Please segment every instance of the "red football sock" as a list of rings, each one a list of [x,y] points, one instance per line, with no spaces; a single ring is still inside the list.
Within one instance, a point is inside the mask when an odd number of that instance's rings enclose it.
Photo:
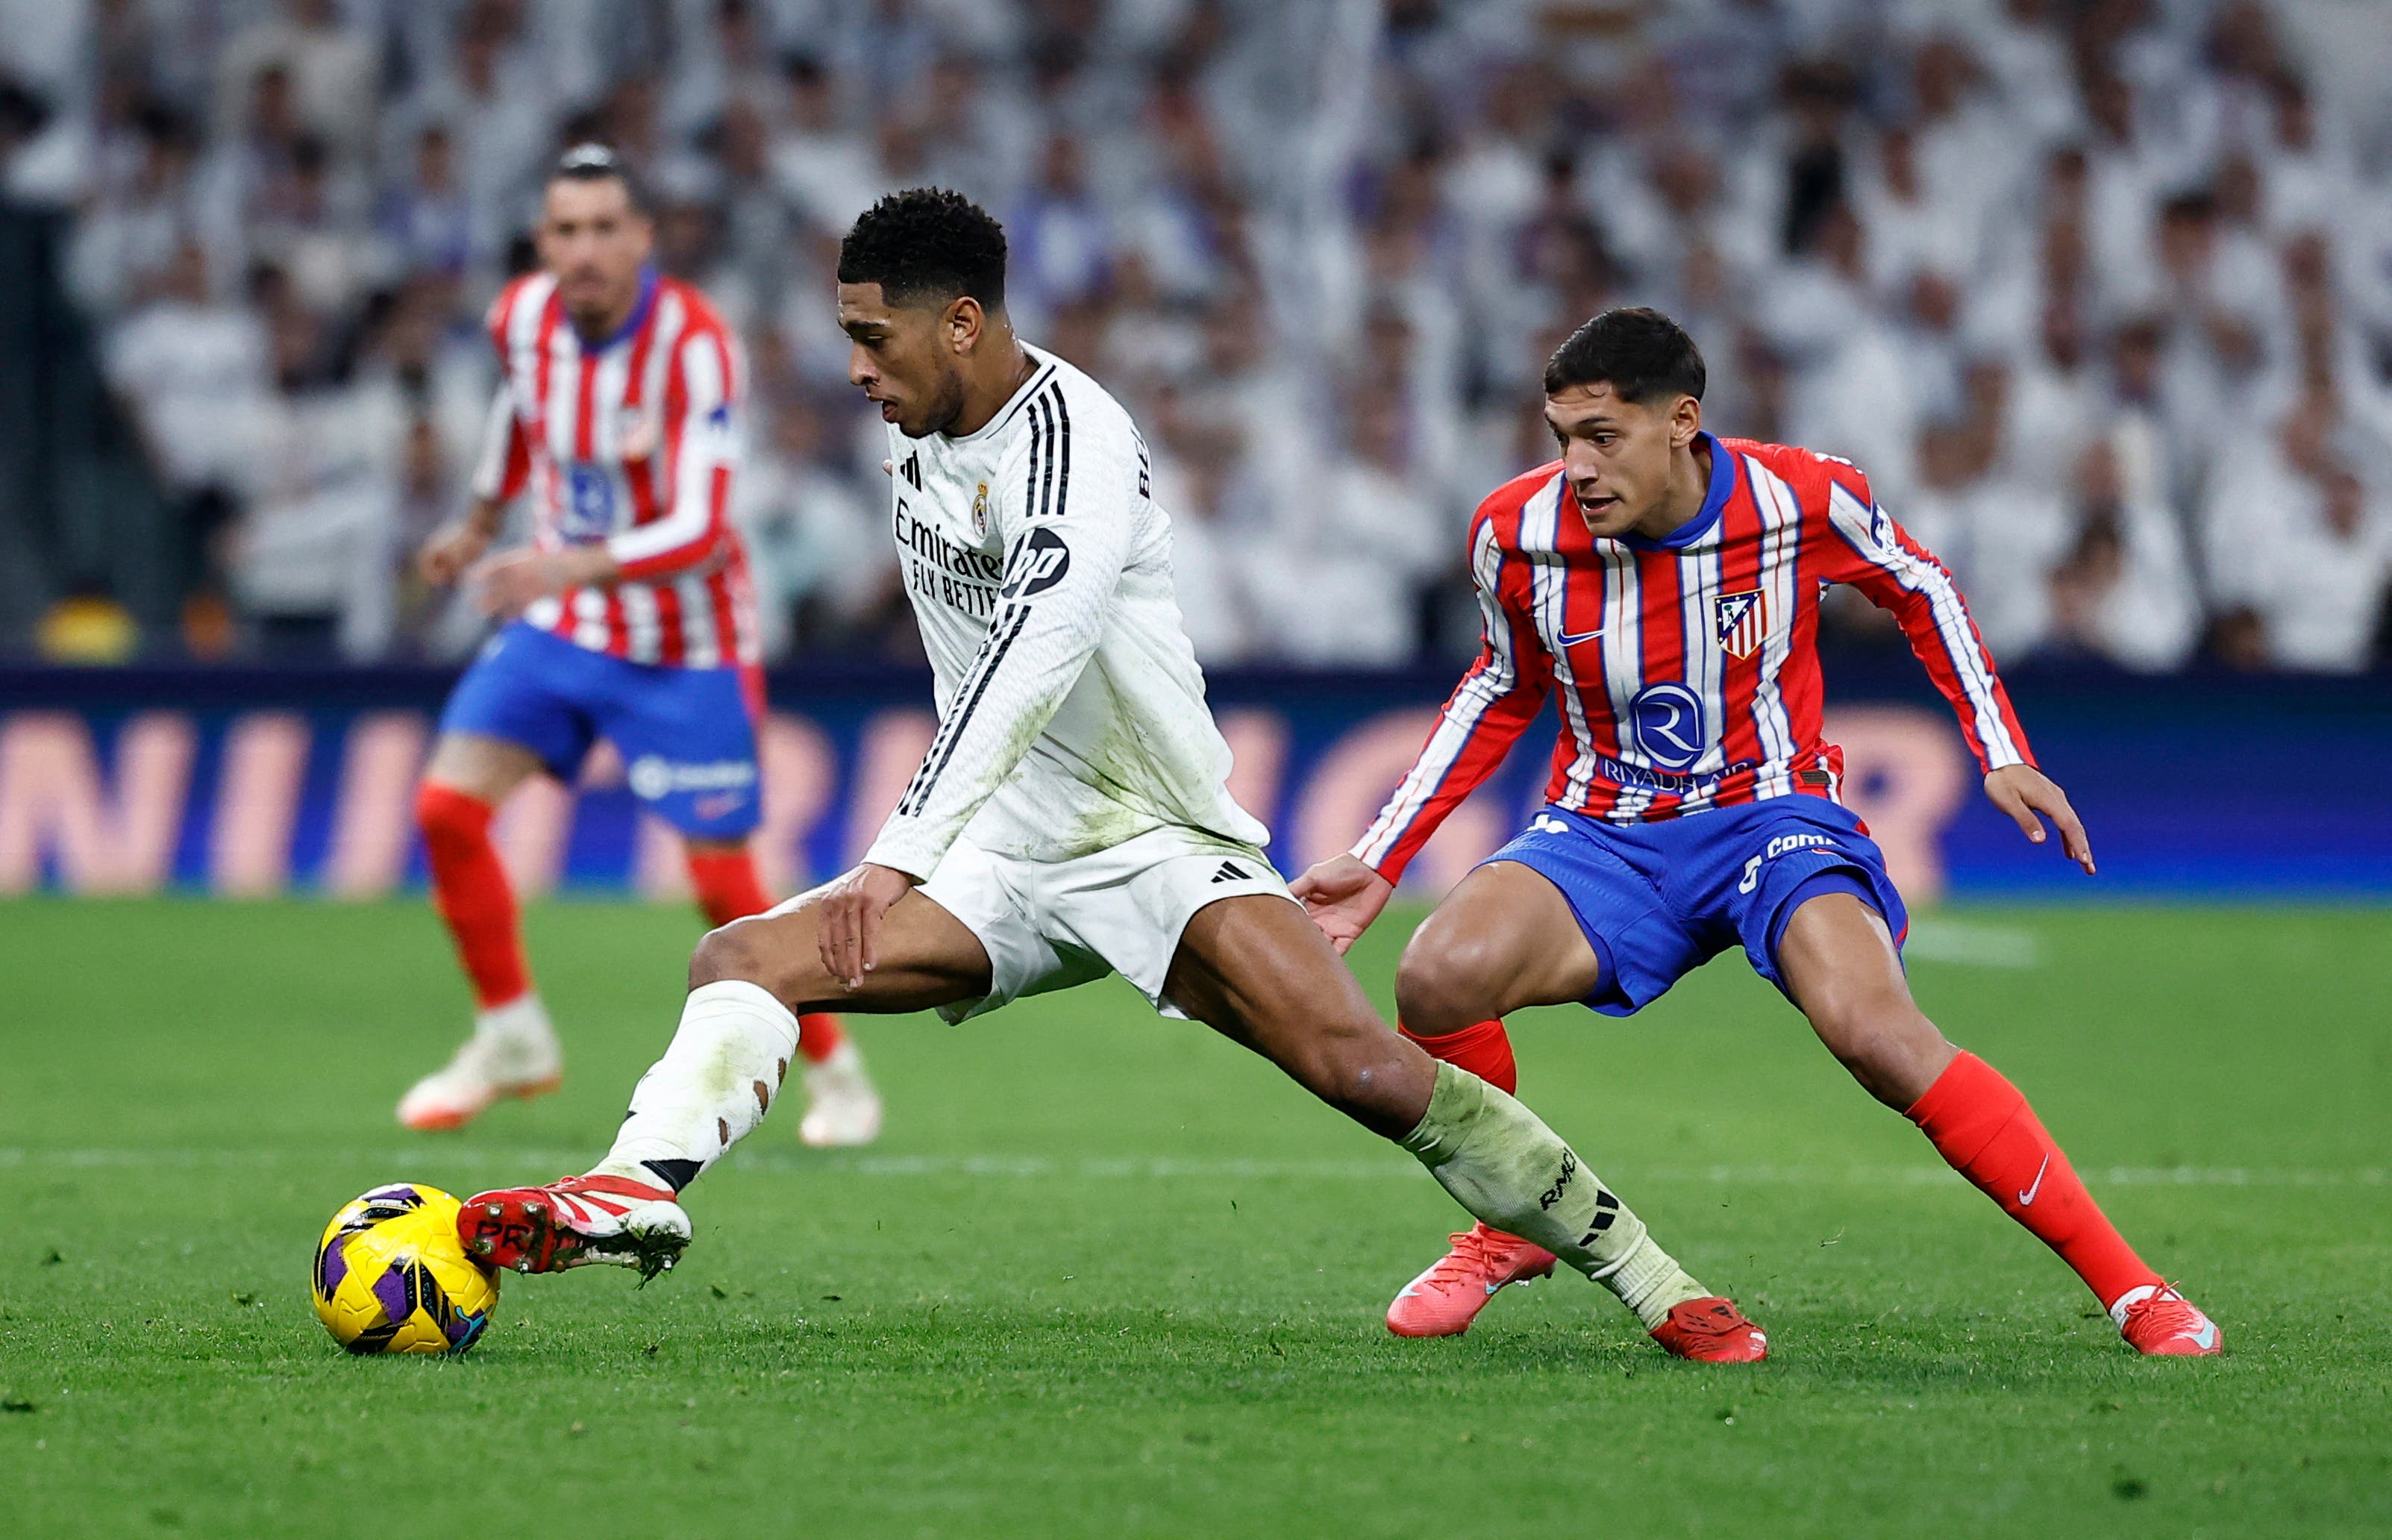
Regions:
[[[424,840],[436,907],[450,931],[462,965],[471,980],[479,1005],[486,1010],[506,1004],[527,993],[530,984],[511,884],[488,832],[494,810],[488,803],[453,788],[427,781],[419,788],[416,814]]]
[[[717,927],[766,911],[774,904],[762,884],[751,854],[745,846],[728,851],[690,851],[687,865],[697,901],[710,924]]]
[[[820,1064],[832,1056],[846,1039],[838,1016],[827,1012],[813,1012],[800,1016],[800,1053],[808,1064]]]
[[[2105,1308],[2133,1287],[2162,1283],[2106,1219],[2021,1092],[2006,1077],[1972,1054],[1962,1051],[1906,1113],[1952,1166],[2073,1267]]]
[[[1461,1031],[1437,1037],[1422,1036],[1398,1024],[1398,1031],[1433,1057],[1469,1071],[1509,1094],[1516,1094],[1517,1070],[1514,1052],[1501,1019],[1479,1023]]]

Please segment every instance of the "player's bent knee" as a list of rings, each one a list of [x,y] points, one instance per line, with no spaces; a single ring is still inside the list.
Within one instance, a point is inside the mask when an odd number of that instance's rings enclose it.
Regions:
[[[689,967],[688,986],[693,989],[722,981],[752,983],[779,994],[770,950],[762,945],[761,927],[742,920],[708,932],[697,944]]]
[[[1497,949],[1484,937],[1437,935],[1426,927],[1416,934],[1398,963],[1396,984],[1398,1014],[1407,1029],[1418,1037],[1438,1037],[1462,1030],[1502,1012]]]

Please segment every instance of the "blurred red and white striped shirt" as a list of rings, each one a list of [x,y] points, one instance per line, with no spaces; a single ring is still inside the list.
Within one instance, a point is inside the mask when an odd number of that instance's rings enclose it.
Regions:
[[[693,285],[649,272],[632,315],[612,337],[584,340],[564,314],[553,278],[542,272],[512,281],[492,305],[488,325],[503,371],[474,483],[475,493],[505,501],[528,489],[534,494],[536,543],[544,550],[603,542],[621,567],[621,580],[610,588],[590,585],[536,602],[525,620],[591,650],[637,662],[696,668],[753,665],[760,658],[760,635],[747,555],[728,515],[744,370],[734,338],[708,299]]]

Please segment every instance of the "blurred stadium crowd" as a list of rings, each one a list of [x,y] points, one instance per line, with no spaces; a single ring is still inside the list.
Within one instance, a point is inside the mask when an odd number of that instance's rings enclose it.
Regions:
[[[838,236],[878,192],[928,180],[964,189],[1008,222],[1017,323],[1123,394],[1153,442],[1191,630],[1206,660],[1373,666],[1467,650],[1476,637],[1462,533],[1480,494],[1548,453],[1534,381],[1566,329],[1608,304],[1655,303],[1685,320],[1711,359],[1710,425],[1845,454],[1869,471],[1883,503],[1958,570],[1998,658],[2071,654],[2162,671],[2205,653],[2233,667],[2353,671],[2382,655],[2392,510],[2392,7],[2361,0],[0,0],[0,640],[13,649],[217,657],[457,657],[477,639],[477,619],[409,576],[412,546],[457,509],[496,373],[478,317],[501,281],[530,259],[526,233],[543,168],[563,143],[597,137],[633,155],[658,195],[661,265],[707,286],[746,335],[754,386],[737,513],[755,546],[775,654],[913,646],[881,520],[880,428],[850,391],[829,300]],[[1882,636],[1863,607],[1835,612],[1851,637]]]

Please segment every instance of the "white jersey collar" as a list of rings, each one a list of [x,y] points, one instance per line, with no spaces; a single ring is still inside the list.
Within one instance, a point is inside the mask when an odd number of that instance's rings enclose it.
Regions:
[[[1018,344],[1035,366],[1030,377],[982,428],[965,436],[940,435],[955,445],[969,445],[993,437],[1008,424],[1024,404],[1055,376],[1058,359],[1026,342]]]

